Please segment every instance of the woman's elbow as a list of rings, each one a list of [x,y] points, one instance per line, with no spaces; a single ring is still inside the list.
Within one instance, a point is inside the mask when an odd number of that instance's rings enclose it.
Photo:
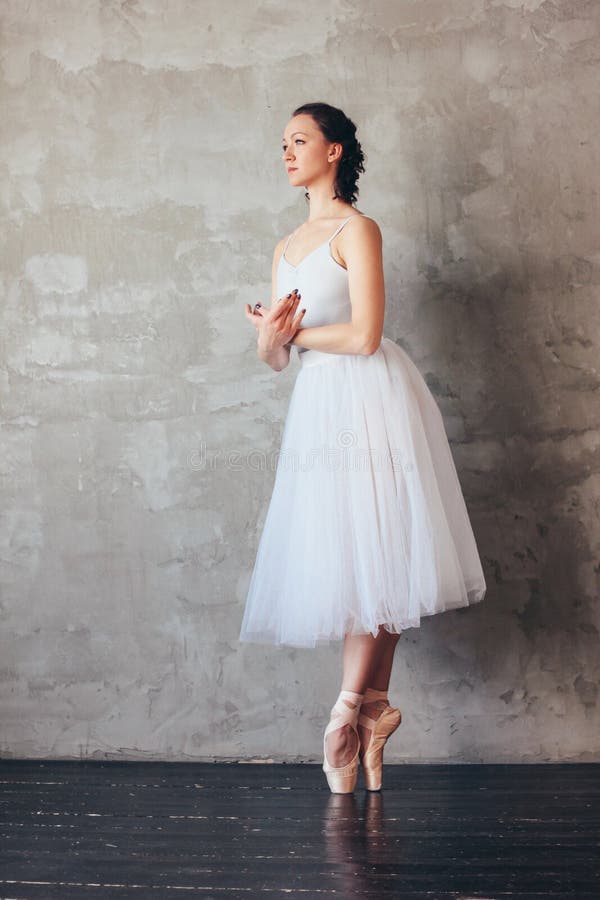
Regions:
[[[353,329],[353,334],[354,352],[363,355],[373,355],[379,347],[382,341],[383,325],[369,322],[361,323],[355,322]]]
[[[361,354],[368,356],[373,355],[378,349],[381,343],[382,335],[381,334],[374,336],[370,335],[366,336],[363,340]]]

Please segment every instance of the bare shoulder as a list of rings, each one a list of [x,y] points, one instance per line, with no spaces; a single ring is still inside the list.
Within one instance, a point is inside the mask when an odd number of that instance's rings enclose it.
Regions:
[[[348,220],[336,239],[338,260],[344,267],[349,268],[351,263],[381,257],[382,249],[382,237],[380,229],[375,220],[363,214],[357,214]]]
[[[282,254],[287,241],[293,232],[291,232],[288,234],[283,236],[277,243],[274,248],[273,255],[273,263],[275,266],[278,262]]]
[[[381,241],[381,231],[379,226],[375,219],[364,214],[358,214],[350,219],[341,233],[351,238],[356,238],[360,240]],[[359,220],[354,223],[353,219]]]
[[[353,216],[348,220],[340,232],[338,238],[340,252],[343,257],[345,253],[354,251],[358,248],[375,250],[382,247],[382,235],[378,223],[372,218],[361,213]]]
[[[273,254],[274,258],[278,257],[281,253],[287,239],[287,236],[283,236],[275,245]]]
[[[271,296],[272,304],[277,300],[277,287],[278,271],[282,255],[284,251],[287,240],[290,235],[285,235],[277,243],[274,248],[272,261]]]

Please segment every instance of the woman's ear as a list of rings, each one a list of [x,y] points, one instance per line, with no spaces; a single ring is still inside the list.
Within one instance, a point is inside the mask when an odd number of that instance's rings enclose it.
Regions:
[[[330,149],[328,156],[328,161],[333,162],[339,159],[342,155],[343,147],[341,143],[334,143]]]

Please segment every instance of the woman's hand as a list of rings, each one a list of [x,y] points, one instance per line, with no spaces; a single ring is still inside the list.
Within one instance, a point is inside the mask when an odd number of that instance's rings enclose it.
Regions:
[[[255,307],[255,311],[246,303],[246,317],[257,327],[258,337],[257,343],[260,354],[269,354],[291,341],[299,327],[305,311],[301,310],[296,314],[301,295],[295,289],[290,295],[280,298],[272,308]]]
[[[245,310],[247,319],[252,322],[257,331],[258,331],[262,317],[269,311],[269,307],[264,306],[258,302],[253,308],[248,304],[245,305]]]

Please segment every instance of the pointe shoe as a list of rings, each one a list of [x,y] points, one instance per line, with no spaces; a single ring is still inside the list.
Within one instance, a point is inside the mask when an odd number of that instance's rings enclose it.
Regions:
[[[360,742],[357,727],[357,723],[362,695],[349,691],[342,690],[332,709],[337,715],[331,718],[326,727],[323,739],[323,754],[324,758],[323,767],[331,792],[343,794],[352,793],[355,787],[358,775]],[[357,736],[357,747],[355,755],[349,763],[342,767],[332,767],[327,760],[326,749],[326,739],[328,734],[349,723]],[[347,700],[356,704],[354,708],[349,707],[343,700]]]
[[[388,738],[395,732],[402,720],[401,711],[389,705],[380,714],[378,718],[374,719],[363,713],[359,715],[358,723],[371,731],[369,743],[365,749],[362,760],[366,789],[370,791],[380,791],[382,786],[383,758],[383,748]],[[370,689],[369,703],[378,700],[376,694],[380,693],[382,699],[386,698],[385,692],[377,692]]]

